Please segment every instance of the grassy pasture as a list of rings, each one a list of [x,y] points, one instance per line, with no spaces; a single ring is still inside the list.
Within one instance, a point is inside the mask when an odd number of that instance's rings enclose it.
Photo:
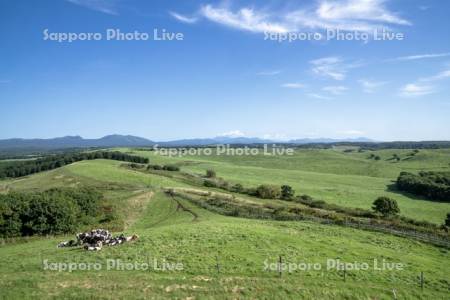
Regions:
[[[41,298],[83,298],[98,295],[105,299],[121,297],[140,298],[150,297],[157,298],[185,299],[191,297],[203,299],[256,298],[297,299],[301,297],[312,299],[392,299],[392,288],[399,298],[444,299],[448,291],[448,251],[405,239],[381,234],[304,222],[282,222],[250,220],[219,216],[182,202],[200,217],[194,220],[191,214],[177,209],[177,205],[161,192],[156,192],[140,220],[126,231],[140,235],[140,240],[135,243],[116,247],[105,248],[100,252],[87,253],[81,250],[56,249],[55,244],[66,237],[41,238],[24,243],[2,246],[0,250],[0,286],[5,298],[25,298],[31,295]],[[372,264],[374,259],[392,261],[404,264],[405,269],[401,271],[349,271],[344,284],[342,271],[324,269],[328,258],[351,262],[366,262]],[[119,259],[125,262],[144,261],[155,259],[183,263],[183,271],[130,271],[106,270],[106,259]],[[280,279],[277,272],[264,270],[265,262],[276,262],[280,254],[286,262],[308,262],[321,264],[324,270],[285,272]],[[42,263],[44,259],[53,262],[101,263],[104,267],[101,271],[89,271],[57,272],[43,269]],[[421,271],[425,272],[427,281],[425,290],[421,291],[416,277]],[[215,268],[218,261],[221,273]]]
[[[411,159],[409,155],[413,150],[389,150],[357,152],[347,153],[341,150],[297,150],[293,156],[229,156],[223,155],[201,156],[170,157],[158,155],[150,151],[132,151],[128,149],[121,149],[125,151],[130,151],[134,154],[149,157],[152,163],[175,163],[181,165],[183,170],[203,174],[205,170],[211,168],[215,170],[219,176],[233,183],[240,183],[246,186],[256,186],[263,183],[267,183],[280,185],[285,184],[291,185],[298,194],[307,194],[315,198],[344,206],[369,209],[376,198],[383,195],[396,199],[403,215],[419,220],[427,220],[441,225],[447,212],[450,212],[450,204],[429,201],[424,199],[396,191],[390,188],[398,175],[402,171],[417,172],[423,170],[445,171],[450,169],[450,150],[422,150]],[[376,161],[367,157],[372,153],[381,157],[381,161]],[[395,153],[402,159],[398,162],[389,160]]]
[[[176,179],[135,171],[122,167],[120,162],[104,160],[79,162],[62,168],[18,179],[0,181],[0,190],[36,190],[81,184],[102,187],[110,200],[123,208],[121,212],[128,221],[125,234],[137,233],[141,238],[136,242],[115,247],[105,247],[101,252],[87,252],[77,249],[57,249],[55,244],[72,236],[33,237],[0,246],[0,298],[11,299],[48,298],[83,299],[87,298],[114,299],[121,298],[150,299],[300,299],[393,299],[394,291],[398,299],[448,299],[450,259],[449,251],[413,240],[379,233],[306,222],[288,222],[245,219],[221,216],[199,208],[182,199],[178,199],[185,209],[162,192],[163,187],[190,187],[184,182]],[[330,202],[366,207],[378,193],[392,193],[405,214],[441,221],[440,209],[447,212],[449,205],[413,199],[393,192],[386,192],[384,185],[395,177],[395,172],[383,170],[390,162],[380,161],[379,174],[391,172],[394,177],[372,176],[366,174],[356,175],[365,168],[353,167],[351,174],[340,174],[338,168],[328,166],[313,168],[324,156],[305,163],[306,169],[286,163],[277,164],[272,157],[262,157],[246,164],[239,158],[205,157],[171,158],[156,156],[152,153],[139,151],[134,154],[148,155],[154,163],[177,163],[186,171],[201,173],[207,168],[214,168],[224,179],[249,185],[264,183],[292,183],[298,192],[318,196]],[[145,262],[155,260],[184,264],[181,271],[146,271],[106,270],[106,259],[119,259],[125,262]],[[280,255],[286,263],[321,263],[322,270],[284,272],[280,279],[277,272],[264,270],[265,262],[275,263]],[[100,263],[103,269],[96,271],[77,270],[72,272],[43,270],[43,262],[46,258],[49,262]],[[344,262],[368,263],[371,267],[368,271],[348,271],[344,283],[342,270],[326,270],[326,259],[339,259]],[[372,270],[374,259],[404,264],[403,271]],[[342,153],[337,150],[328,150],[322,155],[342,157],[366,163],[364,153]],[[422,271],[425,275],[425,289],[420,290],[418,276]],[[431,159],[431,168],[440,168],[440,164]],[[445,155],[438,156],[435,160],[445,160]],[[410,168],[420,168],[416,161]],[[269,160],[268,167],[263,167],[265,160]],[[414,162],[400,162],[397,164],[411,164]],[[366,200],[358,201],[361,196]]]

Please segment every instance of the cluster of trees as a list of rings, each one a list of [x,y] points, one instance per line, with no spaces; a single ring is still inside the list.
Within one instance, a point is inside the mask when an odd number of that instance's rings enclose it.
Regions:
[[[147,166],[147,170],[157,170],[174,171],[180,171],[180,168],[178,166],[174,165],[162,165],[152,164]]]
[[[43,192],[30,193],[16,192],[0,195],[0,237],[9,237],[52,234],[56,234],[72,232],[78,228],[81,224],[90,224],[98,216],[100,209],[100,203],[102,199],[102,194],[98,191],[92,188],[82,187],[84,188],[63,188],[53,189]]]
[[[439,201],[450,202],[450,172],[420,172],[418,175],[406,172],[401,172],[396,182],[397,188],[400,190],[408,192],[416,195],[423,196],[431,200],[435,200]]]
[[[25,176],[31,174],[54,169],[79,161],[85,160],[102,159],[108,159],[138,163],[147,163],[149,162],[148,158],[131,155],[117,151],[97,151],[93,152],[81,152],[52,155],[33,160],[6,162],[0,164],[0,178],[13,177],[11,178]]]
[[[214,170],[209,169],[206,171],[205,178],[207,178],[203,181],[203,185],[207,187],[211,187],[220,188],[232,192],[245,194],[256,197],[264,199],[276,199],[291,200],[295,197],[295,192],[291,186],[285,185],[280,186],[264,184],[260,185],[255,188],[246,188],[239,183],[231,185],[226,181],[221,178],[219,178]]]

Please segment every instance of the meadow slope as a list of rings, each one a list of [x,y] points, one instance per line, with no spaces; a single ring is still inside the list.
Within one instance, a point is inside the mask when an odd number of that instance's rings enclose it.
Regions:
[[[401,210],[401,214],[418,220],[425,220],[441,225],[450,209],[450,203],[444,203],[434,202],[394,190],[394,182],[401,171],[418,172],[423,170],[444,171],[450,170],[450,149],[436,150],[422,150],[413,157],[409,156],[412,150],[388,150],[345,153],[342,149],[312,150],[297,150],[293,156],[267,156],[262,154],[257,156],[230,156],[224,155],[171,157],[158,155],[151,151],[138,151],[130,149],[120,149],[129,153],[149,157],[152,163],[158,163],[163,164],[172,163],[180,165],[184,171],[203,174],[206,169],[215,169],[218,175],[228,181],[254,187],[260,184],[275,184],[280,185],[287,184],[293,187],[297,194],[306,194],[318,199],[344,206],[370,209],[374,200],[380,196],[387,196],[397,200]],[[378,162],[368,158],[370,154],[377,155],[381,158]],[[392,160],[393,153],[402,158],[399,162]]]
[[[400,237],[342,227],[305,222],[254,220],[221,216],[197,207],[182,199],[171,199],[161,189],[165,187],[190,187],[184,181],[135,171],[122,167],[120,162],[103,160],[77,162],[62,168],[18,179],[0,181],[0,188],[3,192],[13,190],[39,190],[60,186],[92,185],[103,188],[105,195],[122,208],[121,213],[129,222],[124,232],[138,234],[141,238],[136,242],[114,247],[105,247],[101,252],[89,252],[79,249],[57,249],[55,244],[72,236],[33,237],[3,244],[0,248],[0,283],[1,297],[6,299],[51,298],[81,299],[88,298],[110,299],[114,298],[157,299],[228,299],[232,298],[251,299],[392,299],[394,294],[400,299],[448,299],[450,260],[448,250]],[[259,184],[258,179],[267,180],[282,169],[273,167],[264,169],[260,166],[243,166],[228,162],[198,159],[174,159],[163,157],[152,157],[153,162],[177,162],[187,171],[203,173],[206,167],[213,167],[225,178],[249,184]],[[181,263],[183,267],[179,271],[143,270],[107,270],[108,259],[118,259],[124,262],[156,262]],[[280,255],[285,263],[316,263],[322,265],[322,270],[284,272],[280,278],[276,270],[265,270],[265,264],[277,262]],[[101,264],[101,270],[52,271],[43,269],[44,260],[48,263],[64,263]],[[367,271],[347,270],[345,283],[343,270],[326,269],[327,259],[370,264],[371,268]],[[403,264],[404,270],[373,270],[373,259]],[[289,175],[302,177],[314,173],[342,180],[339,174],[294,170],[287,170]],[[418,277],[421,271],[425,273],[425,288],[420,290]],[[379,179],[384,178],[352,174],[345,178],[355,179],[359,177]],[[418,216],[426,217],[434,211],[428,210]],[[273,177],[269,183],[285,179]],[[405,196],[405,201],[416,201]],[[312,182],[306,179],[303,185]],[[262,176],[252,180],[251,176]],[[298,182],[295,176],[291,182]]]

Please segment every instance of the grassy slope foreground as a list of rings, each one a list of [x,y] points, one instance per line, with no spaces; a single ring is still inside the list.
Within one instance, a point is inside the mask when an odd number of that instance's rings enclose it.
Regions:
[[[56,244],[67,237],[33,238],[0,246],[0,297],[8,299],[41,298],[113,298],[232,299],[236,298],[297,299],[393,299],[395,294],[398,299],[448,299],[450,260],[448,250],[406,239],[384,234],[306,222],[290,222],[251,220],[221,216],[193,206],[183,199],[171,199],[161,191],[161,187],[186,187],[186,184],[170,178],[141,173],[120,167],[120,162],[98,160],[81,162],[59,169],[19,179],[0,182],[0,190],[30,190],[82,184],[112,187],[105,194],[113,200],[122,204],[127,226],[125,233],[137,233],[141,238],[137,242],[114,247],[105,247],[101,252],[88,252],[78,249],[57,249]],[[404,264],[404,270],[398,271],[381,270],[348,271],[344,282],[343,271],[325,270],[326,259],[339,259],[346,262],[372,263],[374,259]],[[106,270],[106,259],[120,259],[124,262],[146,262],[155,259],[172,263],[183,263],[183,269],[178,271],[148,271]],[[318,263],[323,266],[322,270],[285,272],[280,278],[277,272],[264,270],[264,262],[275,263],[281,254],[284,262],[301,263]],[[56,263],[98,263],[102,265],[102,270],[63,272],[43,270],[43,260]],[[425,273],[425,287],[421,291],[418,279],[420,272]],[[214,162],[215,167],[222,164]]]

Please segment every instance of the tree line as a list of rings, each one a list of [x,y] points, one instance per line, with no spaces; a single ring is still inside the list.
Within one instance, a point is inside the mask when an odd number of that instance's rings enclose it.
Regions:
[[[431,200],[447,202],[450,202],[450,172],[426,172],[422,171],[417,175],[412,173],[406,172],[401,172],[398,178],[397,177],[396,185],[399,190],[411,193],[412,194],[425,197]]]
[[[92,152],[80,152],[51,155],[33,160],[20,161],[6,162],[0,163],[0,178],[5,178],[9,177],[12,178],[24,176],[61,167],[78,161],[98,159],[107,159],[137,163],[147,163],[149,162],[148,158],[132,155],[117,151],[96,151]]]
[[[11,192],[7,194],[0,194],[0,237],[6,238],[10,237],[53,234],[57,234],[73,232],[81,225],[94,223],[97,218],[101,213],[100,206],[100,202],[103,198],[102,194],[93,188],[83,187],[81,188],[55,188],[47,191],[30,193],[20,192]]]

